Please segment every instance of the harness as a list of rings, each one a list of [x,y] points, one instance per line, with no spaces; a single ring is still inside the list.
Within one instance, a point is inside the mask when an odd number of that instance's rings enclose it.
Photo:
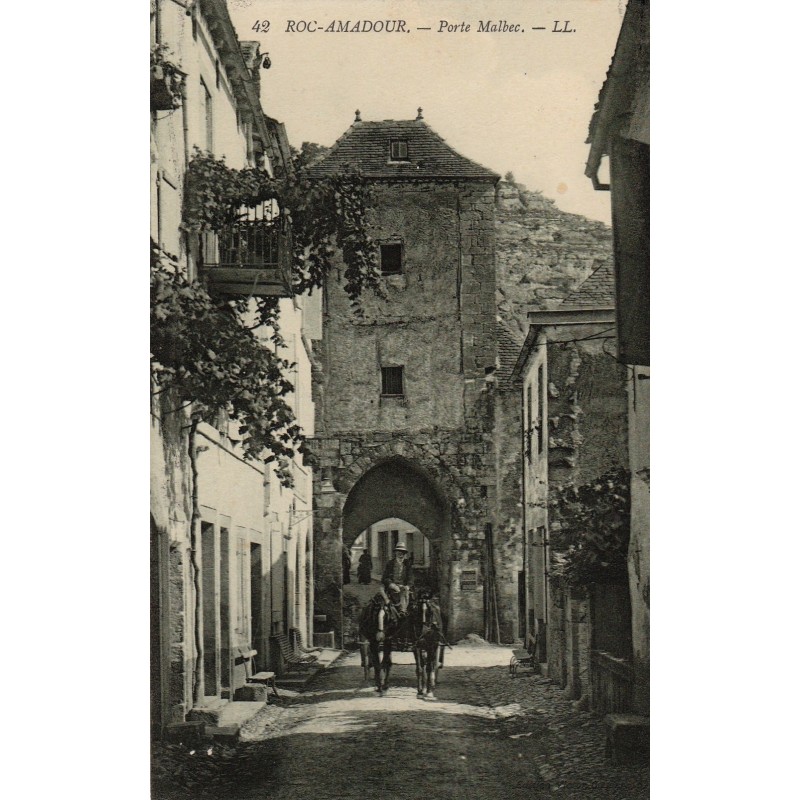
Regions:
[[[436,645],[443,644],[452,649],[444,637],[441,628],[441,613],[439,607],[426,598],[420,601],[420,616],[422,628],[421,634],[415,639],[415,646],[420,646],[428,637],[432,630],[435,632],[437,637]]]

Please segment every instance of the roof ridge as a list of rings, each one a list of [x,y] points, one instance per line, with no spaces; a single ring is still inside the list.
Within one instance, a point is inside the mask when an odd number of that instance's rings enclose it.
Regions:
[[[483,165],[465,156],[448,143],[447,140],[431,127],[427,125],[424,120],[419,120],[428,128],[432,135],[439,139],[444,145],[461,158],[480,168],[493,172]]]
[[[325,155],[312,165],[323,171],[335,169],[336,165],[351,162],[368,178],[465,178],[499,180],[500,176],[490,169],[462,154],[451,145],[423,119],[385,120],[362,120],[358,118],[340,135]],[[401,160],[392,160],[387,151],[384,156],[382,147],[389,145],[381,140],[381,134],[391,136],[396,132],[395,136],[404,137],[408,131],[409,151],[413,154],[411,159]]]

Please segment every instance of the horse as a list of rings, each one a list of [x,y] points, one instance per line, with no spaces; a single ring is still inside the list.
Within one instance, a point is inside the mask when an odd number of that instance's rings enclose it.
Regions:
[[[362,648],[362,663],[364,667],[365,679],[368,679],[370,666],[374,669],[375,689],[381,697],[389,688],[389,676],[392,664],[391,653],[393,644],[408,638],[408,616],[400,616],[384,593],[378,592],[365,607],[359,619],[359,635],[368,648],[367,654]]]
[[[443,665],[444,648],[446,643],[442,633],[442,615],[438,604],[430,594],[423,592],[410,611],[409,618],[417,676],[417,698],[435,699],[434,693],[439,668]]]

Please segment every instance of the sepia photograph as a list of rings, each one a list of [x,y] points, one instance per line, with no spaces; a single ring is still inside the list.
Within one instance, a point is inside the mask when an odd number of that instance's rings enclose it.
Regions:
[[[152,800],[361,800],[372,795],[388,800],[644,800],[650,796],[650,0],[150,0],[150,311],[149,780]]]

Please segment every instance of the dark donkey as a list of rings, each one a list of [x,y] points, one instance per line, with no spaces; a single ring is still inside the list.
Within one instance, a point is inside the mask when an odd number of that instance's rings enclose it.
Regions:
[[[417,697],[435,699],[434,694],[438,671],[443,664],[445,642],[442,631],[442,616],[438,603],[429,593],[422,593],[411,611],[410,620],[417,679]]]
[[[363,643],[367,644],[368,652],[362,654],[366,680],[370,666],[374,669],[375,686],[380,696],[389,688],[389,676],[392,664],[391,653],[393,645],[399,640],[407,638],[408,617],[400,618],[397,611],[382,592],[378,592],[364,609],[359,620],[359,633]]]

